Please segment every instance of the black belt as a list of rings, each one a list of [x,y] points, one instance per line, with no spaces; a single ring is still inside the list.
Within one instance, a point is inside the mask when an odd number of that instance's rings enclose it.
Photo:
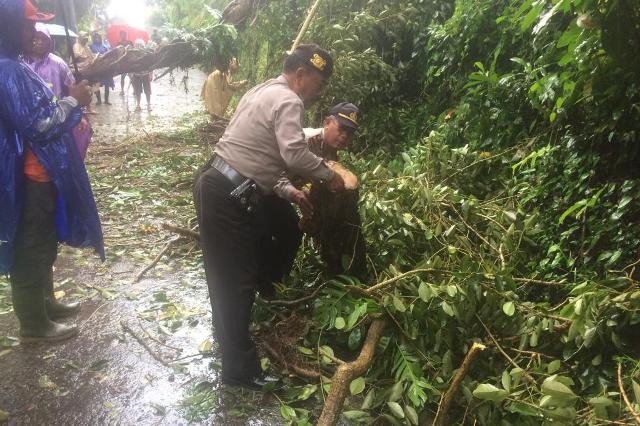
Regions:
[[[211,167],[215,168],[219,172],[227,178],[234,186],[234,187],[238,187],[249,180],[238,172],[221,157],[216,154],[211,161]]]
[[[246,208],[247,212],[251,213],[261,200],[261,195],[255,182],[251,179],[245,177],[238,172],[221,157],[216,155],[211,160],[211,167],[215,169],[228,179],[235,188],[230,193],[231,196],[239,201],[242,206]]]

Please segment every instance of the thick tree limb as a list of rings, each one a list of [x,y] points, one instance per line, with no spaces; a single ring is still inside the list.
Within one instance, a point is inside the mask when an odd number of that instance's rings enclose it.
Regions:
[[[387,322],[383,319],[376,319],[372,323],[369,329],[359,356],[356,360],[339,365],[335,373],[332,378],[330,390],[317,424],[319,426],[332,426],[336,424],[341,412],[351,381],[365,373],[373,361],[376,346],[383,332]]]
[[[433,426],[449,426],[449,414],[451,406],[462,382],[476,356],[482,351],[486,349],[485,345],[475,342],[465,356],[461,365],[452,379],[448,388],[442,397],[437,410],[436,416],[433,422]]]

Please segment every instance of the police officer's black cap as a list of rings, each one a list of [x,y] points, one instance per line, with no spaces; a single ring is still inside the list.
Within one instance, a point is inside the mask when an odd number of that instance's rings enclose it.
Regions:
[[[355,129],[358,129],[361,117],[361,113],[358,107],[351,103],[346,102],[342,102],[334,106],[330,111],[330,115],[336,117],[341,125]]]
[[[333,60],[331,56],[328,52],[316,45],[301,45],[290,54],[294,56],[300,64],[317,72],[326,78],[329,78],[333,72]]]

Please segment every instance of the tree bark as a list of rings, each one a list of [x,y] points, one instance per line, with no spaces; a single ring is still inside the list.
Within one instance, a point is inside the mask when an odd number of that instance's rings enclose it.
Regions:
[[[332,378],[330,389],[321,414],[317,424],[319,426],[331,426],[335,425],[342,411],[343,406],[351,381],[365,373],[371,365],[377,344],[381,337],[387,322],[382,319],[377,319],[372,322],[367,333],[364,344],[357,359],[352,362],[341,364],[338,367]]]

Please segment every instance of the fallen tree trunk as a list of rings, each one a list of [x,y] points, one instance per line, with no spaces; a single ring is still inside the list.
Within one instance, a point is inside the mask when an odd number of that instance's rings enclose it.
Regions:
[[[161,47],[154,51],[145,49],[126,48],[119,46],[102,55],[97,56],[93,61],[86,61],[78,64],[80,77],[91,82],[98,82],[121,74],[134,73],[144,73],[163,68],[188,68],[200,62],[196,47],[192,43],[181,41],[176,41],[170,44]]]
[[[321,414],[317,424],[319,426],[331,426],[335,425],[342,411],[343,406],[351,381],[365,373],[371,365],[377,344],[381,337],[387,322],[382,319],[375,319],[370,326],[361,351],[357,359],[352,362],[340,364],[332,378],[330,389]]]
[[[309,199],[313,205],[314,211],[313,217],[308,220],[304,218],[301,222],[301,229],[312,237],[320,247],[321,255],[327,266],[328,273],[332,276],[342,274],[352,275],[364,279],[367,271],[365,245],[361,227],[361,221],[358,209],[359,196],[358,179],[354,174],[338,163],[329,161],[328,163],[335,172],[340,174],[345,182],[345,191],[331,192],[326,183],[313,183],[309,195]]]

